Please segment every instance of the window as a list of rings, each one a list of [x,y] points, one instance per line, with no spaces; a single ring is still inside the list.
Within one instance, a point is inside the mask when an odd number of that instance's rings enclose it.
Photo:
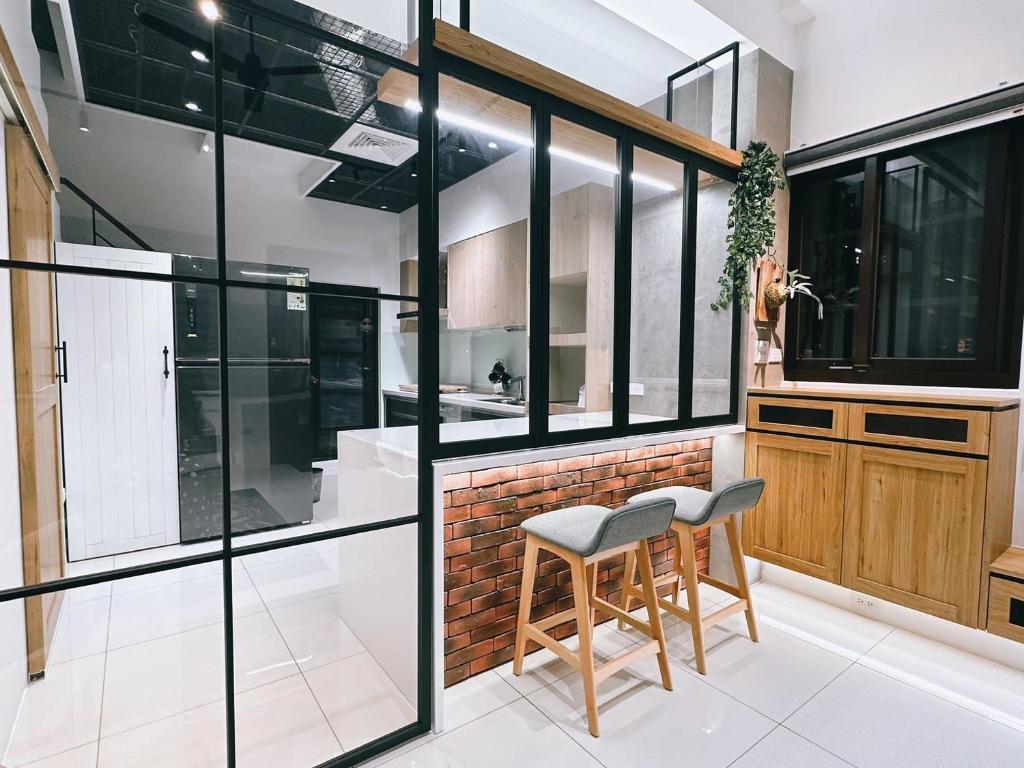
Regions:
[[[1018,121],[947,136],[794,178],[791,229],[791,266],[808,276],[822,307],[809,297],[797,296],[792,322],[787,326],[786,367],[788,378],[921,385],[1014,386],[1018,383],[1022,302],[1018,262],[1021,213],[1022,128]]]

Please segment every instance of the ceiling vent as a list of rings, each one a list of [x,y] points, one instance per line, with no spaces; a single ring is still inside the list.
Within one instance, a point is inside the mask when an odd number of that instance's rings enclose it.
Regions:
[[[357,123],[352,125],[332,147],[334,151],[391,166],[398,166],[414,155],[418,147],[417,140],[373,127]]]

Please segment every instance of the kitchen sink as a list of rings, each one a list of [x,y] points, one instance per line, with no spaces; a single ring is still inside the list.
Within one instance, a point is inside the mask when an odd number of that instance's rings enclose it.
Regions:
[[[496,398],[490,398],[480,399],[479,402],[499,404],[517,406],[526,406],[526,401],[521,399],[505,397],[498,397]]]

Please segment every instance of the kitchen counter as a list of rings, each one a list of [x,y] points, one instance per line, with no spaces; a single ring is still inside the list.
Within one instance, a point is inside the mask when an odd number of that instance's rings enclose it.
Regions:
[[[526,405],[515,405],[493,402],[488,402],[505,396],[498,394],[466,393],[439,394],[439,403],[467,407],[471,407],[476,410],[487,411],[506,416],[526,416]],[[381,389],[384,397],[396,397],[412,401],[418,400],[418,393],[395,389]]]
[[[502,511],[520,506],[515,498],[500,498],[487,518],[488,530],[501,529],[511,535],[506,545],[495,546],[454,527],[456,518],[469,525],[495,495],[513,493],[506,482],[524,465],[528,465],[531,488],[540,484],[542,492],[522,490],[521,500],[533,504],[571,503],[586,492],[590,503],[612,504],[659,481],[706,485],[710,482],[710,437],[742,433],[743,425],[731,425],[460,458],[435,462],[433,492],[435,672],[434,691],[437,728],[443,728],[443,686],[477,670],[494,667],[508,655],[507,615],[488,655],[465,662],[445,651],[445,634],[462,631],[446,620],[446,571],[459,571],[461,580],[486,580],[488,568],[501,570],[506,580],[515,561],[513,531],[519,519]],[[338,540],[345,568],[339,573],[341,617],[408,697],[415,697],[416,578],[419,572],[417,526],[412,524]],[[338,432],[339,522],[346,526],[418,514],[418,428],[413,426]],[[443,438],[466,439],[524,434],[529,419],[522,417],[441,425]],[[554,430],[610,424],[610,412],[552,415]],[[445,545],[456,541],[475,564],[453,562],[459,555]],[[466,505],[465,496],[484,502],[466,519],[467,508],[449,508],[454,504]],[[483,610],[467,620],[493,623],[499,620]],[[501,607],[506,612],[514,607],[503,592]]]

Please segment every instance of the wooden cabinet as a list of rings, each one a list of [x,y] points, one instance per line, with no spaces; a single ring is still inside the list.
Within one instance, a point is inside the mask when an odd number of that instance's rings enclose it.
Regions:
[[[870,446],[850,445],[847,452],[846,491],[842,584],[847,587],[963,624],[977,626],[982,535],[985,508],[986,460]]]
[[[448,330],[466,330],[526,326],[528,310],[528,232],[527,221],[523,220],[450,245],[448,251]]]
[[[746,447],[747,474],[765,478],[765,493],[755,510],[747,516],[744,527],[745,549],[748,555],[835,583],[839,582],[842,553],[845,454],[848,446],[840,443],[781,435],[749,433]]]
[[[979,396],[960,398],[903,394],[818,392],[764,389],[748,392],[746,474],[766,479],[765,497],[744,519],[745,545],[750,556],[971,627],[986,626],[989,613],[989,579],[994,560],[1010,545],[1019,400]]]

